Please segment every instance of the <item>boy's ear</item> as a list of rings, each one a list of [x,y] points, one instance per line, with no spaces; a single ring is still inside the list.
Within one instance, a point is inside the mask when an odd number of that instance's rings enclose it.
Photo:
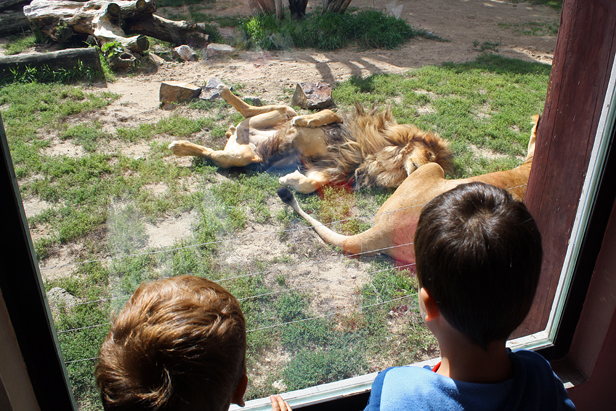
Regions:
[[[440,311],[439,311],[435,301],[426,289],[422,287],[419,291],[420,304],[423,305],[424,313],[424,321],[428,322],[432,321],[440,315]]]
[[[246,375],[244,375],[238,384],[232,398],[232,403],[236,404],[242,407],[245,405],[244,399],[244,395],[246,391],[248,379]]]

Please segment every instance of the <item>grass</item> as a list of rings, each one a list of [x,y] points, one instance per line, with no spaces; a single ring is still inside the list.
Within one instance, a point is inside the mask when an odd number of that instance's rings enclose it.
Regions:
[[[276,20],[274,15],[256,16],[244,22],[240,27],[246,37],[246,47],[251,48],[257,48],[269,50],[283,49],[291,47],[306,48],[312,48],[328,51],[335,50],[353,44],[362,49],[379,48],[392,49],[417,36],[436,38],[423,31],[414,29],[403,20],[384,14],[380,11],[372,10],[361,10],[356,13],[347,13],[343,14],[333,13],[315,13],[309,14],[300,21],[294,21],[288,17],[281,22]]]
[[[450,178],[462,178],[516,166],[520,164],[526,152],[531,126],[530,115],[542,112],[550,69],[548,65],[526,62],[493,55],[482,54],[473,62],[458,64],[447,63],[441,66],[428,66],[399,76],[383,75],[374,75],[364,78],[355,77],[337,87],[333,93],[335,101],[347,105],[357,100],[365,106],[384,105],[398,98],[402,102],[393,106],[394,117],[401,123],[412,123],[425,130],[433,130],[451,142],[454,158],[455,171]],[[499,154],[497,161],[488,161],[486,157],[476,156],[470,145]]]
[[[545,5],[553,8],[556,10],[560,10],[562,9],[562,5],[564,0],[532,0],[530,3],[534,5]],[[509,2],[514,3],[518,3],[527,2],[527,0],[508,0]]]
[[[195,160],[188,166],[181,166],[171,159],[165,143],[175,135],[222,147],[222,132],[239,119],[224,102],[183,105],[181,114],[133,127],[106,129],[93,118],[119,97],[113,94],[85,92],[82,87],[57,84],[17,83],[0,88],[0,105],[22,197],[48,202],[47,210],[28,219],[31,231],[46,233],[34,242],[38,258],[48,266],[67,249],[73,250],[71,276],[45,280],[45,288],[62,287],[81,303],[54,309],[54,319],[73,390],[82,410],[101,409],[91,375],[99,346],[106,333],[110,314],[118,310],[141,281],[190,273],[218,281],[240,299],[248,324],[248,368],[251,381],[247,398],[256,398],[275,393],[282,386],[290,390],[376,371],[393,364],[406,364],[435,354],[436,343],[421,321],[416,302],[417,283],[412,272],[399,270],[385,257],[343,261],[343,266],[361,275],[362,283],[350,292],[354,304],[341,311],[318,304],[319,284],[300,282],[306,270],[327,270],[330,259],[341,260],[336,252],[321,244],[294,213],[284,206],[275,211],[278,176],[251,170],[221,170],[205,160]],[[340,110],[350,110],[356,100],[367,106],[390,104],[398,121],[413,123],[424,129],[436,131],[451,142],[456,158],[452,179],[516,166],[525,154],[532,114],[542,111],[550,66],[482,54],[471,63],[428,66],[400,75],[375,75],[363,78],[355,77],[336,85],[333,96]],[[374,189],[351,193],[341,187],[324,189],[321,195],[297,195],[299,202],[319,220],[336,222],[336,229],[351,234],[363,230],[393,190]],[[167,247],[149,247],[149,226],[166,218],[190,214],[195,216],[189,235]],[[51,149],[60,142],[81,151],[79,156],[54,155]],[[124,154],[123,147],[145,147],[148,154],[138,158]],[[258,251],[249,251],[253,240],[271,231],[271,236]],[[484,156],[471,146],[499,155],[497,161]],[[281,244],[282,253],[269,253],[274,244]],[[273,353],[285,353],[279,360],[268,362]],[[163,189],[157,193],[147,188],[154,185]]]
[[[538,36],[555,36],[558,34],[559,24],[557,20],[553,22],[537,22],[515,23],[498,23],[498,26],[505,29],[509,29],[513,30],[516,34]]]
[[[8,43],[4,45],[5,53],[7,55],[13,55],[18,54],[30,48],[35,46],[35,44],[39,43],[35,35],[23,33],[22,35],[13,35],[8,38]]]

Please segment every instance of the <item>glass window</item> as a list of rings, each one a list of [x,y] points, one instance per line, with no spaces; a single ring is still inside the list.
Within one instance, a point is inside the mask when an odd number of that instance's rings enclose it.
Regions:
[[[9,84],[0,89],[0,108],[36,256],[73,395],[80,409],[100,409],[92,373],[100,345],[108,331],[110,318],[142,282],[186,273],[206,277],[228,288],[240,301],[248,322],[248,362],[250,407],[267,407],[266,395],[297,390],[296,403],[316,402],[369,389],[375,372],[390,366],[435,361],[439,354],[437,344],[419,317],[413,264],[386,257],[387,247],[342,255],[339,249],[325,244],[305,222],[276,196],[279,178],[307,165],[296,162],[224,168],[202,158],[173,156],[168,147],[173,140],[188,140],[220,151],[227,144],[226,130],[242,121],[241,115],[221,100],[203,100],[158,108],[159,83],[173,78],[204,86],[214,76],[233,88],[233,93],[255,105],[256,96],[266,104],[289,104],[299,82],[317,78],[334,84],[333,97],[339,113],[352,111],[355,100],[366,106],[391,106],[395,120],[437,133],[450,142],[455,158],[450,178],[463,178],[518,166],[524,161],[531,128],[530,115],[541,112],[546,96],[550,69],[545,56],[537,61],[510,59],[497,55],[497,42],[472,43],[472,48],[485,53],[456,64],[441,60],[411,61],[409,48],[390,52],[383,43],[374,51],[371,44],[350,45],[337,55],[324,44],[298,44],[301,37],[289,27],[302,27],[287,16],[282,34],[269,33],[277,26],[273,16],[249,19],[249,7],[241,2],[209,2],[176,7],[171,1],[158,3],[160,16],[208,23],[211,39],[232,44],[241,51],[229,58],[202,54],[195,63],[165,62],[156,73],[121,76],[103,88],[99,85]],[[545,310],[510,342],[511,346],[537,348],[552,344],[565,301],[578,246],[583,235],[613,118],[606,108],[601,123],[606,133],[598,132],[564,264],[555,275],[559,286],[546,301]],[[369,229],[394,188],[372,187],[354,191],[343,184],[296,196],[303,209],[338,233],[353,235]],[[539,27],[550,42],[559,13],[540,6],[540,23],[527,16],[528,27]],[[387,6],[383,11],[395,17],[390,24],[401,24],[397,16],[420,28],[406,1],[401,8]],[[440,32],[427,29],[414,32],[421,44],[444,45]],[[509,37],[528,28],[507,25],[494,28]],[[170,45],[151,43],[152,54],[168,54]],[[354,1],[361,15],[374,2]],[[334,42],[336,32],[322,40]],[[411,244],[397,242],[401,249]]]

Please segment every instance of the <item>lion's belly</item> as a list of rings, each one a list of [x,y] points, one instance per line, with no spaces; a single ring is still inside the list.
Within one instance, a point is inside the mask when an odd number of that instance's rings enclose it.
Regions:
[[[292,127],[287,135],[292,137],[294,141],[294,145],[299,153],[304,157],[314,157],[321,156],[327,153],[328,149],[325,139],[325,134],[320,128]]]

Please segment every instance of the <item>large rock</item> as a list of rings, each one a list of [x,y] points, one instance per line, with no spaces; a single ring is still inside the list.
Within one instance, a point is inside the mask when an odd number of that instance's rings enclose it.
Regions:
[[[180,45],[182,46],[175,47],[172,51],[173,56],[184,61],[197,61],[198,59],[197,55],[193,49],[186,45]]]
[[[291,106],[298,106],[305,109],[322,109],[334,106],[334,104],[331,93],[331,85],[324,83],[298,83],[291,101]]]
[[[218,58],[222,58],[228,56],[233,53],[237,50],[233,47],[225,44],[209,43],[206,49],[206,54],[208,59]]]
[[[216,78],[211,78],[207,83],[205,87],[203,87],[199,96],[200,100],[213,100],[221,98],[221,96],[217,88],[219,84],[220,86],[223,82]]]
[[[185,82],[167,81],[169,82],[162,82],[161,84],[159,96],[161,102],[163,103],[186,102],[198,98],[201,92],[201,87],[196,86]]]

